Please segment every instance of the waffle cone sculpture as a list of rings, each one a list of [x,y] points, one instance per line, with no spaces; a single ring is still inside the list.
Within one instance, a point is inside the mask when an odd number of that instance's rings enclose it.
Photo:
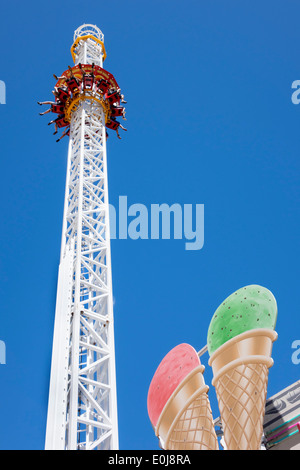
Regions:
[[[164,449],[169,450],[219,450],[208,396],[208,388],[205,384],[203,376],[204,369],[194,348],[187,344],[181,344],[170,351],[162,361],[157,369],[149,387],[148,398],[148,413],[156,434],[160,439]]]
[[[208,331],[208,348],[210,356],[209,363],[212,367],[214,376],[212,383],[216,390],[223,429],[225,445],[227,450],[260,450],[261,444],[269,368],[274,364],[271,355],[273,342],[277,339],[277,334],[274,330],[277,317],[277,308],[276,301],[271,292],[261,286],[251,285],[238,290],[226,299],[215,312]]]

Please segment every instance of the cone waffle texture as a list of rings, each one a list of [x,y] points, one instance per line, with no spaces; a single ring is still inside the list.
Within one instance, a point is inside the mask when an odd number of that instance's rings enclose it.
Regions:
[[[267,389],[268,375],[268,368],[266,364],[253,364],[249,363],[248,365],[240,365],[224,374],[216,381],[215,385],[224,433],[224,439],[227,450],[257,450],[260,448],[263,429],[263,421]]]
[[[177,418],[172,431],[166,444],[166,449],[171,450],[218,450],[218,445],[214,427],[210,405],[208,397],[206,393],[202,393],[199,397],[194,400],[181,415]]]
[[[203,374],[204,366],[199,366],[190,373],[176,389],[171,396],[165,406],[158,421],[156,429],[156,434],[162,439],[164,449],[169,450],[218,450],[218,444],[213,422],[212,413],[207,392],[209,387],[205,385]]]
[[[271,357],[272,343],[278,336],[273,330],[257,329],[237,336],[220,347],[211,357],[209,362],[213,369],[214,375],[213,384],[216,390],[226,446],[226,450],[260,450],[263,430],[263,424],[269,369],[273,364]]]

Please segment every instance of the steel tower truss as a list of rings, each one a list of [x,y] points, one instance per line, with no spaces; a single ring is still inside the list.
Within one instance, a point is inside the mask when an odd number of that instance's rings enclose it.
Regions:
[[[116,390],[111,263],[106,145],[105,114],[100,102],[88,98],[81,101],[71,117],[61,251],[56,306],[46,438],[46,449],[85,450],[101,450],[118,449],[117,409]],[[105,54],[103,34],[96,26],[84,25],[75,32],[72,53],[76,63],[102,65]]]

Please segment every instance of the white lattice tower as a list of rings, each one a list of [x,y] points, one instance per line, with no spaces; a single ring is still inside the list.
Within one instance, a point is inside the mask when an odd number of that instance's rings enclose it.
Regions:
[[[113,310],[107,168],[105,119],[104,110],[99,102],[86,99],[81,101],[72,115],[70,130],[60,265],[59,270],[51,371],[46,438],[46,449],[85,450],[97,449],[102,450],[118,449],[118,438]],[[76,63],[102,65],[105,54],[103,33],[95,26],[85,25],[77,29],[74,36],[73,55]]]

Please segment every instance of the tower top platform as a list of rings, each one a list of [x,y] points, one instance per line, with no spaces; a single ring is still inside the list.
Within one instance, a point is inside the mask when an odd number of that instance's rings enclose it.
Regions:
[[[104,42],[104,35],[100,29],[95,25],[87,24],[83,24],[83,25],[76,29],[74,33],[74,42],[80,37],[89,35],[93,36],[98,39],[102,42]]]

